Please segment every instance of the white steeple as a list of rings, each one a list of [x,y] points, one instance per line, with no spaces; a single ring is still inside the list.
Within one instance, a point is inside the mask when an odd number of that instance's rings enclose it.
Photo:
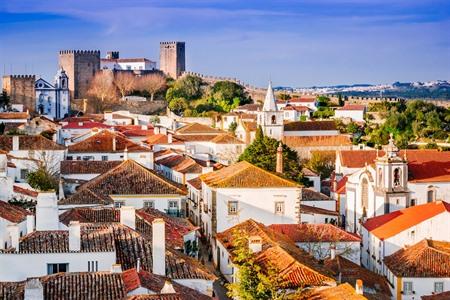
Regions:
[[[272,83],[273,82],[269,81],[269,85],[267,91],[263,107],[263,111],[277,111],[277,107],[273,89],[272,87]]]

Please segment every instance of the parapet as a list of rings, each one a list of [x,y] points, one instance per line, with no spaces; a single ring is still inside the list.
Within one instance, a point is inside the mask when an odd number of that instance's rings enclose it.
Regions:
[[[100,50],[60,50],[59,53],[60,55],[67,54],[87,54],[100,55]]]
[[[2,77],[9,77],[13,79],[35,79],[36,76],[34,75],[19,74],[17,75],[5,75]]]
[[[160,42],[160,45],[172,45],[181,44],[185,44],[185,42],[177,41],[168,41],[164,42]]]

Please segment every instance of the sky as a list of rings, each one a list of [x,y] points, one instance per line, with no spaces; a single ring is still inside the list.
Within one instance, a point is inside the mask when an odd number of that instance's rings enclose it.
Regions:
[[[121,57],[145,57],[155,61],[159,61],[159,41],[186,41],[186,58],[187,70],[210,75],[235,77],[254,85],[265,86],[270,79],[277,86],[299,87],[364,83],[384,83],[437,80],[450,80],[450,0],[273,0],[101,0],[0,0],[0,73],[5,74],[35,74],[51,81],[58,67],[57,52],[64,49],[100,49],[103,57],[108,50],[119,50]]]

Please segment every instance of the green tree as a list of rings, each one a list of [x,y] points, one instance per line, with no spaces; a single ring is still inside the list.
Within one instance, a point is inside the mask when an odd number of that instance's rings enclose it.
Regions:
[[[10,98],[6,91],[7,90],[3,90],[1,94],[0,95],[0,109],[5,109],[9,106],[10,102]]]
[[[314,151],[316,152],[312,152],[311,158],[309,160],[306,165],[310,169],[319,174],[320,174],[321,179],[325,179],[330,177],[331,174],[335,168],[335,154],[330,152]]]
[[[197,76],[188,75],[182,77],[178,79],[174,82],[172,87],[167,90],[166,95],[166,99],[169,101],[175,98],[179,98],[181,97],[187,100],[192,100],[201,98],[203,95],[203,91],[202,87],[204,86],[204,82],[201,78]]]
[[[343,105],[344,107],[345,101],[343,99],[342,94],[338,94],[338,105],[342,107]]]
[[[274,172],[276,171],[276,159],[277,149],[279,145],[279,141],[270,137],[264,135],[260,126],[256,133],[255,139],[252,144],[249,145],[239,157],[239,161],[247,161],[257,166],[269,171]],[[291,149],[286,145],[282,143],[283,151],[283,172],[282,176],[300,183],[305,182],[301,171],[301,165],[296,151]]]
[[[228,296],[236,299],[245,300],[255,300],[284,299],[285,293],[285,282],[276,269],[270,265],[264,268],[257,264],[254,254],[248,246],[248,237],[245,231],[235,231],[233,234],[233,248],[232,252],[234,258],[233,263],[236,267],[237,279],[234,283],[227,284]]]
[[[238,123],[237,125],[237,123],[233,121],[234,122],[230,123],[228,130],[230,132],[234,134],[232,135],[234,135],[237,128]]]
[[[38,190],[43,191],[57,190],[58,186],[58,181],[56,177],[47,170],[44,166],[40,166],[39,168],[34,171],[27,174],[27,181],[30,186]]]
[[[210,92],[211,96],[211,102],[214,103],[220,107],[222,111],[227,112],[236,107],[240,105],[246,104],[251,102],[251,100],[248,96],[243,86],[231,81],[217,81],[212,87]]]
[[[187,109],[189,105],[188,104],[186,100],[184,98],[178,97],[178,98],[171,99],[168,105],[169,107],[174,113],[179,115],[183,113],[185,109]]]

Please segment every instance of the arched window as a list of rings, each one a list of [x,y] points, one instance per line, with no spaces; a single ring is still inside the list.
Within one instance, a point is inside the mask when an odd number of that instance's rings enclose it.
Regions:
[[[363,217],[366,217],[368,205],[368,198],[369,194],[368,187],[368,182],[366,178],[364,178],[361,183],[361,205],[363,212]]]
[[[383,179],[382,168],[379,168],[378,171],[378,184],[381,188],[384,184],[383,183]]]
[[[400,168],[396,168],[394,171],[394,187],[396,186],[400,186],[401,182],[401,170]]]
[[[431,186],[427,192],[427,201],[428,203],[436,201],[435,200],[435,191],[433,187]]]
[[[276,116],[274,115],[272,115],[271,120],[271,124],[276,124]]]

